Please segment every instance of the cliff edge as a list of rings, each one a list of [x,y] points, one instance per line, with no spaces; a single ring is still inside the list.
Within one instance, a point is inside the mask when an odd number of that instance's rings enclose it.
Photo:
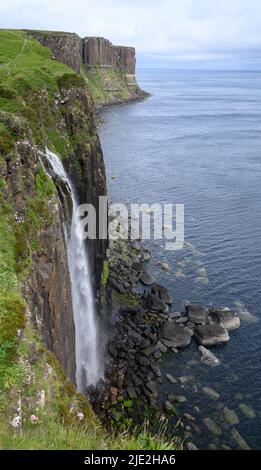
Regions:
[[[117,104],[144,99],[150,95],[141,89],[138,84],[136,78],[136,57],[135,48],[131,47],[113,45],[109,40],[102,37],[84,37],[82,40],[76,33],[44,31],[26,30],[26,33],[38,40],[42,45],[51,49],[53,60],[57,60],[70,67],[78,74],[82,74],[86,79],[93,98],[96,105],[106,105]]]

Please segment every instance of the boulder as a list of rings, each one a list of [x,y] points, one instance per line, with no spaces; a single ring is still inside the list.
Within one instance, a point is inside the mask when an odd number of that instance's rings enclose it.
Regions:
[[[231,434],[234,440],[237,444],[241,450],[250,450],[250,448],[246,442],[243,438],[235,428],[233,428],[231,432]]]
[[[181,317],[175,320],[177,324],[186,324],[188,321],[188,317],[184,316]]]
[[[210,309],[209,312],[209,319],[216,324],[219,324],[223,326],[226,330],[231,331],[239,328],[240,326],[240,316],[230,310],[225,308],[222,309]]]
[[[186,311],[188,315],[189,321],[193,323],[200,324],[204,324],[207,320],[207,313],[208,313],[206,309],[198,305],[194,304],[190,304],[186,306]]]
[[[167,347],[164,345],[159,341],[158,340],[157,347],[163,354],[167,352]]]
[[[230,339],[229,335],[226,329],[222,326],[218,324],[215,324],[211,325],[199,325],[195,328],[194,333],[194,335],[199,344],[203,345],[204,346],[211,346],[225,342],[228,342]]]
[[[221,429],[213,420],[209,418],[205,418],[204,421],[205,425],[209,431],[213,433],[215,435],[221,435],[222,433]]]
[[[166,374],[166,377],[170,383],[174,384],[178,382],[177,381],[175,378],[176,377],[174,377],[170,374]]]
[[[164,287],[158,284],[154,284],[151,289],[152,294],[157,295],[165,304],[170,305],[172,304],[172,298],[167,288]]]
[[[239,403],[239,408],[244,415],[248,418],[250,419],[254,419],[256,418],[256,414],[253,408],[243,403],[241,403],[240,405]]]
[[[214,400],[218,400],[220,398],[220,394],[213,389],[209,387],[203,387],[203,389],[202,390],[205,395]]]
[[[216,366],[220,364],[220,362],[219,360],[213,353],[203,346],[199,346],[199,351],[202,353],[201,362],[209,366]]]
[[[146,306],[149,310],[157,312],[164,312],[166,308],[166,304],[157,296],[152,294],[149,294],[146,299]]]
[[[181,317],[181,313],[179,312],[170,312],[169,314],[169,318],[173,319],[177,319]]]
[[[186,445],[187,450],[194,451],[198,450],[197,446],[192,442],[187,442]]]
[[[149,251],[150,250],[144,250],[143,253],[143,257],[144,261],[149,261],[151,259],[151,255]]]
[[[166,271],[171,272],[171,269],[168,263],[166,262],[161,262],[160,265],[161,268]]]
[[[237,415],[235,411],[226,407],[223,410],[224,417],[226,421],[229,425],[234,426],[238,424],[239,424],[239,420]]]
[[[156,282],[156,279],[148,273],[146,272],[144,272],[140,277],[139,279],[141,283],[145,285],[146,286],[150,286]]]
[[[170,402],[175,402],[179,404],[181,404],[185,402],[186,402],[186,397],[182,395],[174,396],[176,395],[171,395],[167,397]]]
[[[188,346],[191,342],[192,334],[190,330],[182,325],[177,325],[175,321],[171,320],[171,321],[165,323],[162,328],[160,333],[160,337],[170,342],[173,348],[183,348]],[[164,341],[162,341],[165,345]]]

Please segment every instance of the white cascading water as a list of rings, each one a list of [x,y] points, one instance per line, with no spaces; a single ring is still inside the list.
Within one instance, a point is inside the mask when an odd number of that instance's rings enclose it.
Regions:
[[[76,214],[77,206],[77,201],[73,187],[65,171],[61,161],[57,155],[47,149],[46,150],[45,156],[55,174],[66,183],[71,194],[73,206],[71,227],[69,239],[67,243],[68,260],[72,291],[72,296],[75,330],[76,358],[76,377],[77,389],[84,394],[88,385],[95,385],[102,376],[103,371],[100,363],[98,351],[98,339],[96,318],[95,305],[93,295],[91,276],[88,257],[84,240],[81,238]]]

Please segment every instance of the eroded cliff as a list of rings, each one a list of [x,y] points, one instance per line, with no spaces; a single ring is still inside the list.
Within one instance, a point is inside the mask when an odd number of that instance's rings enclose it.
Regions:
[[[136,59],[135,48],[122,46],[114,46],[109,40],[102,37],[86,37],[82,39],[77,35],[72,33],[41,31],[30,31],[26,33],[36,39],[43,45],[51,49],[53,60],[58,60],[72,68],[78,75],[81,71],[86,78],[94,100],[97,105],[114,104],[142,99],[149,95],[139,87],[136,79],[135,73],[136,65]]]

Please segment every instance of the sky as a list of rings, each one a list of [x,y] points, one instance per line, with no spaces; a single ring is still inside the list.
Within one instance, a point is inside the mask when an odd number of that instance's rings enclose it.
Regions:
[[[156,58],[160,61],[172,61],[191,64],[206,63],[219,63],[236,64],[242,62],[247,67],[261,67],[261,0],[21,0],[0,0],[0,28],[18,28],[60,30],[75,32],[82,36],[102,36],[110,39],[113,43],[134,46],[142,59],[146,64]]]

